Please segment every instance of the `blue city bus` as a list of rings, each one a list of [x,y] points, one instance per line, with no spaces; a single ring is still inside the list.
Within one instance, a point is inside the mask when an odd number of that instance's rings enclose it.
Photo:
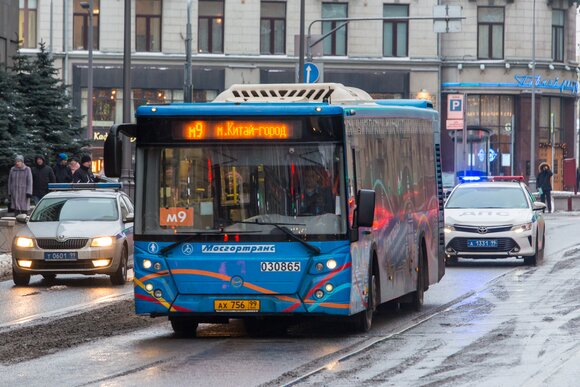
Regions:
[[[421,308],[425,291],[444,276],[443,200],[440,159],[439,115],[427,101],[375,101],[364,91],[339,84],[304,84],[234,85],[211,102],[140,106],[136,113],[136,123],[112,126],[105,145],[105,167],[107,176],[120,176],[123,136],[135,137],[135,303],[137,315],[168,316],[175,333],[193,335],[199,323],[226,323],[231,319],[243,319],[248,332],[260,333],[306,317],[330,317],[347,320],[359,331],[370,330],[375,309],[387,301]]]

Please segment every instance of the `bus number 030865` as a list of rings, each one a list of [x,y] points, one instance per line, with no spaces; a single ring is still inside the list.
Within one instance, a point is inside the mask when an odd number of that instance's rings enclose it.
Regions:
[[[262,272],[300,272],[300,262],[260,262],[260,268]]]

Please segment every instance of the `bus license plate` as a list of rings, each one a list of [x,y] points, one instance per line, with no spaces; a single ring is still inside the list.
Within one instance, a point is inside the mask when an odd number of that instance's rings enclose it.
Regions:
[[[468,245],[466,246],[473,248],[497,248],[498,246],[498,242],[497,240],[485,239],[475,239],[471,240],[468,240]]]
[[[214,310],[217,312],[258,312],[260,309],[260,300],[214,300]]]

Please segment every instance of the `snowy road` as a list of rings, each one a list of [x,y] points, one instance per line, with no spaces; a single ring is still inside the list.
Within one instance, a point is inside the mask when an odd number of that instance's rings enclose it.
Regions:
[[[288,336],[269,339],[248,338],[239,322],[228,325],[201,325],[196,339],[176,339],[166,321],[144,329],[133,329],[112,337],[68,340],[66,334],[78,320],[59,319],[42,336],[53,333],[66,345],[19,360],[9,353],[1,354],[0,374],[7,385],[44,385],[47,379],[58,381],[59,385],[95,385],[118,386],[147,384],[152,386],[173,384],[250,386],[262,384],[281,385],[295,381],[305,385],[451,385],[517,385],[532,384],[575,385],[580,370],[574,361],[580,358],[576,343],[580,343],[580,309],[577,295],[580,290],[580,222],[569,214],[547,214],[547,248],[545,262],[536,268],[526,267],[519,260],[464,262],[458,267],[449,268],[442,282],[432,287],[426,294],[425,306],[422,312],[398,311],[378,314],[371,333],[354,335],[340,325],[324,323],[306,324],[291,329]],[[43,340],[33,332],[19,335],[24,343],[8,343],[30,345]],[[127,318],[114,324],[119,311],[105,310],[112,325],[125,325],[133,321]],[[95,329],[103,323],[86,319]],[[313,373],[306,379],[298,378]]]

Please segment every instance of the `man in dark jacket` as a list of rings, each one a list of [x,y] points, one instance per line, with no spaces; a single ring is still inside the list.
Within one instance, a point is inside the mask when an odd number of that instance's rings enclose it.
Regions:
[[[95,180],[91,168],[92,161],[90,156],[84,155],[81,159],[81,165],[79,169],[74,173],[73,178],[73,183],[93,183]]]
[[[32,199],[35,205],[38,203],[40,199],[48,193],[48,184],[56,182],[55,176],[53,171],[50,167],[46,165],[45,158],[41,155],[37,155],[35,158],[35,164],[32,168],[33,186],[33,195]]]
[[[551,182],[551,178],[553,174],[548,163],[542,162],[539,167],[539,173],[536,181],[538,190],[541,195],[541,201],[547,205],[548,212],[552,212],[551,199],[551,193],[552,187]]]
[[[57,161],[53,168],[57,184],[58,183],[68,183],[72,182],[73,178],[73,174],[68,164],[68,157],[66,153],[60,153],[57,157]]]

